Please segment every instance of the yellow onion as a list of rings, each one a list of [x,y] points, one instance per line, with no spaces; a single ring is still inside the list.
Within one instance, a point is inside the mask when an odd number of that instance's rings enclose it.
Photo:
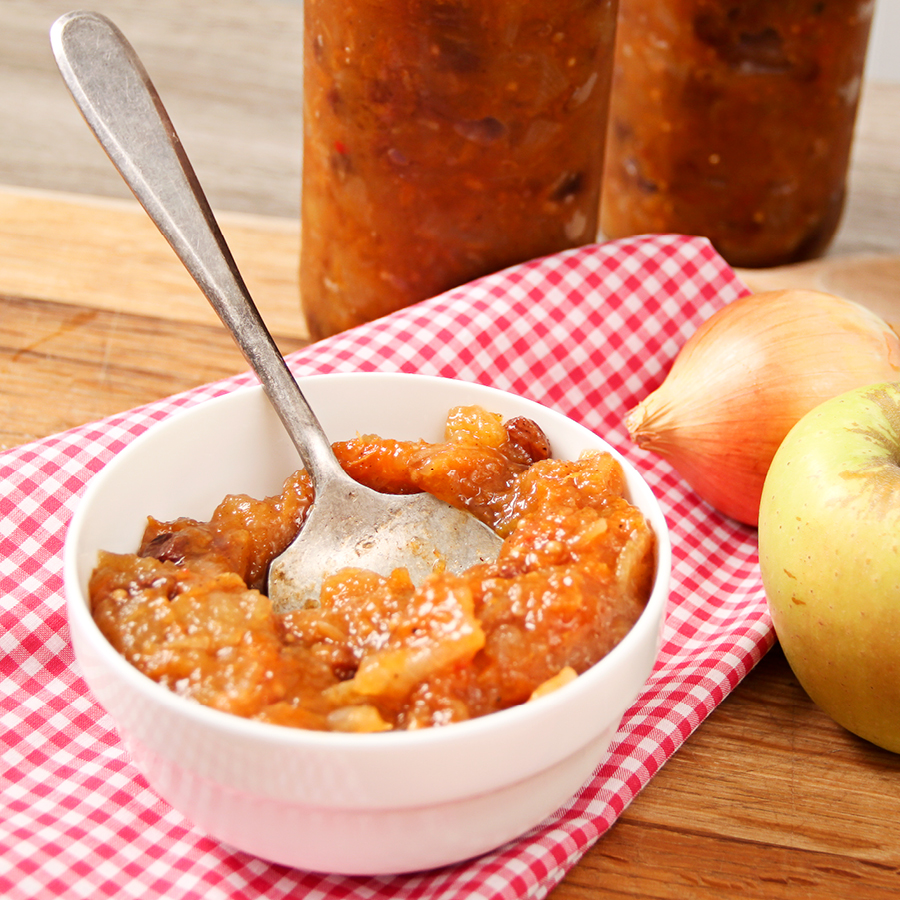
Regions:
[[[632,439],[639,445],[667,459],[701,497],[727,516],[756,527],[763,483],[774,453],[792,426],[805,414],[829,398],[863,385],[900,380],[900,340],[890,326],[873,312],[852,301],[816,291],[784,290],[748,295],[728,305],[709,318],[683,346],[663,384],[630,412],[625,422]]]

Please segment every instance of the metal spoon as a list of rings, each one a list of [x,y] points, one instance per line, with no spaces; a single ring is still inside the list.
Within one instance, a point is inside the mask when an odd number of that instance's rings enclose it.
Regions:
[[[316,496],[297,539],[269,568],[269,595],[277,612],[316,603],[324,577],[346,567],[366,568],[384,575],[405,566],[416,584],[441,562],[451,571],[461,571],[478,562],[496,558],[501,539],[474,517],[425,493],[403,496],[382,494],[360,485],[342,470],[322,429],[277,348],[245,286],[193,170],[160,99],[136,53],[116,26],[101,14],[79,10],[60,17],[50,29],[51,45],[60,71],[86,121],[132,191],[177,254],[229,330],[258,377],[296,447],[314,485]]]

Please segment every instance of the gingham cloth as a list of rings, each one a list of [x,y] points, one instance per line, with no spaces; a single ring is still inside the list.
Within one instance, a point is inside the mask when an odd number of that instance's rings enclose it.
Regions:
[[[218,844],[157,797],[131,763],[107,714],[89,694],[74,661],[66,624],[61,557],[68,522],[88,479],[136,436],[176,411],[253,382],[251,374],[234,377],[9,451],[0,456],[0,550],[2,721],[2,820],[0,824],[0,894],[10,900],[116,897],[215,900],[222,898],[497,898],[544,898],[616,819],[659,768],[764,655],[774,641],[758,570],[756,532],[726,520],[698,499],[667,464],[630,444],[623,422],[627,411],[662,381],[682,342],[714,311],[747,291],[704,239],[658,235],[587,247],[517,266],[294,353],[288,363],[297,374],[360,370],[418,372],[482,383],[520,394],[561,411],[606,438],[636,464],[659,495],[671,529],[675,563],[661,657],[643,693],[625,716],[607,759],[570,803],[522,838],[471,862],[423,874],[370,878],[323,876],[274,865]]]

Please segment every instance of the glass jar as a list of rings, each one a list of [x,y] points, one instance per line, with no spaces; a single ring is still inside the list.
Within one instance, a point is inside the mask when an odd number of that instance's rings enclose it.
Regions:
[[[303,307],[312,337],[319,338],[375,318],[506,266],[597,240],[604,142],[615,33],[617,0],[305,0],[304,141],[300,283]]]
[[[601,230],[610,239],[640,233],[681,233],[707,236],[729,264],[760,268],[801,261],[822,254],[837,230],[844,202],[846,177],[874,0],[621,0],[603,195]]]

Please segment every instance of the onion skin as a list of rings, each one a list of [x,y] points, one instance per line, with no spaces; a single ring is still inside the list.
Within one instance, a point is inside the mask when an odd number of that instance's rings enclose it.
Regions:
[[[824,401],[851,389],[877,383],[900,381],[900,338],[881,317],[855,302],[817,291],[785,290],[748,295],[733,302],[710,317],[683,346],[663,384],[630,412],[625,424],[634,443],[665,458],[703,499],[727,516],[755,528],[764,481],[774,454],[791,427],[804,415]]]

